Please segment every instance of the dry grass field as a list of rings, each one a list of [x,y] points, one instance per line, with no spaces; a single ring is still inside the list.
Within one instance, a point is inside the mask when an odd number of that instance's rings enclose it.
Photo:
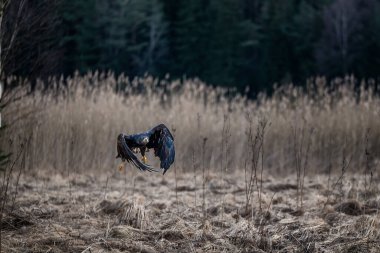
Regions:
[[[269,176],[263,176],[262,212],[258,209],[257,196],[254,196],[253,204],[246,209],[244,182],[244,174],[234,173],[222,181],[219,175],[212,173],[206,176],[205,199],[205,208],[203,213],[203,198],[202,179],[198,175],[195,185],[193,174],[189,173],[177,175],[177,188],[173,174],[163,177],[157,174],[142,174],[131,169],[126,175],[120,174],[115,169],[100,176],[93,173],[74,174],[69,177],[46,171],[23,177],[19,182],[18,195],[14,212],[3,217],[3,252],[380,252],[380,221],[378,212],[380,205],[379,195],[364,193],[361,178],[354,175],[347,177],[343,186],[344,197],[337,191],[331,194],[327,187],[327,180],[325,176],[305,177],[304,207],[302,212],[297,210],[295,201],[297,194],[295,178],[291,176],[280,179]],[[376,185],[373,189],[378,190],[379,178],[376,178]]]
[[[123,76],[116,77],[111,74],[92,73],[63,80],[51,79],[49,89],[38,83],[32,93],[26,84],[5,93],[2,103],[12,100],[3,110],[2,119],[10,125],[2,134],[1,147],[13,154],[6,171],[1,173],[1,250],[5,252],[380,252],[379,190],[380,176],[378,172],[380,149],[380,98],[375,92],[378,88],[373,81],[359,83],[352,77],[335,80],[328,84],[324,78],[309,80],[306,89],[290,86],[278,87],[271,96],[259,94],[257,100],[250,100],[230,90],[209,87],[198,80],[158,81],[148,76],[131,80]],[[165,176],[155,173],[141,173],[129,164],[123,173],[117,172],[116,137],[120,132],[129,133],[144,131],[159,123],[164,123],[175,133],[176,161]],[[149,162],[157,166],[157,160],[149,153]]]

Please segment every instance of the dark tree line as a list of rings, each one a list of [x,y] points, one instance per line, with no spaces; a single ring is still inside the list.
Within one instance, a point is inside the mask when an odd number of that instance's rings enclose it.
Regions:
[[[92,70],[111,70],[117,73],[123,72],[130,76],[141,75],[148,73],[158,76],[162,76],[168,73],[173,77],[199,77],[208,83],[236,87],[240,89],[249,86],[255,91],[270,87],[276,82],[293,82],[302,84],[307,77],[318,75],[332,77],[347,74],[354,74],[358,77],[379,77],[380,70],[380,0],[374,0],[222,0],[109,0],[37,0],[12,0],[3,17],[2,44],[7,45],[12,38],[7,31],[17,23],[19,31],[14,46],[7,54],[12,56],[2,60],[5,73],[26,76],[32,79],[38,77],[45,78],[51,75],[72,75],[75,71],[84,72]],[[18,7],[22,1],[26,2],[23,6],[20,20]]]

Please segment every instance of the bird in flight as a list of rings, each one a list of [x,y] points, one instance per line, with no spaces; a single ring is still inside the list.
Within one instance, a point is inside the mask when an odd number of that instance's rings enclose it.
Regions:
[[[170,131],[163,123],[145,132],[136,134],[128,135],[122,133],[118,135],[117,142],[117,154],[116,158],[121,158],[122,162],[119,166],[120,171],[124,169],[125,161],[130,162],[135,165],[138,169],[142,171],[158,172],[160,171],[147,164],[147,158],[145,154],[151,149],[154,149],[154,154],[160,158],[160,167],[163,171],[164,175],[174,161],[175,157],[174,139]],[[141,161],[134,155],[140,151],[142,157]]]

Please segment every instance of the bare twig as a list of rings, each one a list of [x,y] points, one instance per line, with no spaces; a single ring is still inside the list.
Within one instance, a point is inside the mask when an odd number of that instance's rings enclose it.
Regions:
[[[259,135],[261,146],[261,163],[260,182],[259,201],[259,209],[261,213],[262,211],[261,203],[262,201],[263,181],[264,162],[264,143],[265,133],[268,122],[264,117],[259,123]]]
[[[202,186],[203,196],[202,195],[203,201],[202,207],[203,213],[203,221],[204,223],[207,219],[206,208],[205,189],[205,185],[206,183],[205,172],[206,168],[205,167],[205,154],[207,139],[207,137],[205,137],[203,138],[202,153],[202,166],[203,182]]]
[[[175,190],[176,202],[177,212],[179,215],[179,208],[178,203],[179,205],[178,198],[178,185],[177,181],[178,183],[177,174],[177,167],[175,162],[174,161],[174,166],[175,182]],[[173,125],[172,130],[174,139],[175,139],[175,135],[176,129]]]
[[[221,162],[221,182],[224,189],[225,181],[225,174],[227,171],[229,159],[229,144],[231,135],[230,130],[231,126],[230,125],[230,120],[229,116],[226,114],[224,115],[222,132],[221,155],[222,153]],[[221,196],[222,200],[221,210],[222,214],[222,220],[224,216],[224,195]]]
[[[258,194],[259,194],[257,175],[258,164],[259,160],[259,155],[261,150],[261,146],[259,138],[259,127],[257,127],[257,130],[255,134],[253,132],[253,121],[250,115],[248,113],[247,118],[249,127],[247,132],[248,146],[249,153],[251,157],[251,165],[250,169],[249,178],[245,177],[246,189],[246,210],[247,212],[250,205],[250,204],[252,196],[253,190],[254,185],[256,185]],[[247,175],[247,173],[245,170],[245,175]]]
[[[305,120],[301,130],[294,126],[293,129],[293,147],[295,163],[297,179],[297,209],[303,209],[303,196],[304,182],[308,166],[308,162],[310,149],[311,145],[312,137],[314,129],[311,127],[307,136],[305,133],[306,128],[305,126],[307,122]],[[304,147],[306,144],[306,148]]]
[[[329,202],[331,194],[333,193],[337,185],[339,184],[341,185],[340,192],[342,197],[343,193],[343,184],[344,176],[350,165],[353,157],[353,153],[347,161],[345,147],[342,152],[342,158],[341,169],[341,173],[339,177],[332,187],[328,194],[327,199],[324,205],[324,209],[326,207]]]
[[[364,187],[365,189],[364,198],[367,199],[369,191],[371,191],[371,187],[373,176],[373,172],[371,166],[371,154],[369,146],[369,141],[370,129],[368,128],[365,135],[365,161],[364,182]]]
[[[106,199],[106,197],[108,186],[109,176],[107,175],[105,186],[104,191],[103,199]]]
[[[197,190],[196,177],[196,172],[195,157],[195,153],[193,148],[191,149],[192,157],[193,172],[194,184],[194,206],[196,209],[197,205],[197,193],[196,195]]]
[[[301,200],[300,198],[301,206],[301,210],[303,207],[303,196],[304,184],[306,173],[306,172],[308,165],[308,161],[310,149],[311,143],[312,138],[311,137],[313,133],[314,129],[312,128],[310,128],[309,136],[308,137],[308,141],[306,149],[306,153],[304,154],[305,158],[304,159],[302,180],[301,183]]]

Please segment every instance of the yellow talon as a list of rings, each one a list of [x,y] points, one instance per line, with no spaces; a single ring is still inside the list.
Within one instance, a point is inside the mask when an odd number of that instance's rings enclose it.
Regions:
[[[146,164],[147,162],[147,157],[145,156],[142,157],[142,162]]]
[[[119,164],[118,169],[120,173],[124,172],[125,168],[125,163],[123,162]]]

